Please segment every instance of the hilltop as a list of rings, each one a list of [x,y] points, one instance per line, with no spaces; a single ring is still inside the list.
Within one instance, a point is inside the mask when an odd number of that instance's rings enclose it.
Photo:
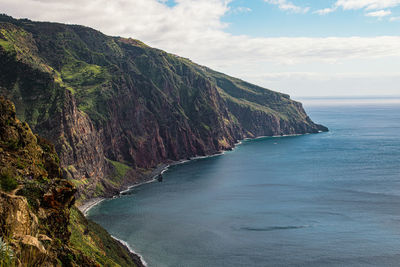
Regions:
[[[18,20],[2,14],[0,21],[0,93],[15,102],[18,117],[29,124],[34,131],[54,143],[59,156],[63,175],[78,188],[78,205],[96,197],[110,197],[129,185],[149,179],[149,172],[158,166],[174,161],[212,154],[233,148],[234,144],[242,139],[263,136],[314,133],[328,130],[324,126],[316,124],[309,118],[300,103],[292,100],[288,95],[272,91],[215,71],[184,58],[150,47],[138,40],[108,36],[88,27],[45,22],[34,22],[26,19]]]

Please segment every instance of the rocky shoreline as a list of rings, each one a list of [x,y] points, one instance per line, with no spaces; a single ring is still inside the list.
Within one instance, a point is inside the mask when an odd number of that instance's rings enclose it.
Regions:
[[[89,200],[83,204],[79,206],[78,205],[78,209],[85,215],[86,218],[87,213],[91,208],[95,206],[107,198],[94,198]]]
[[[120,189],[119,193],[109,198],[103,197],[99,197],[88,199],[82,202],[82,204],[76,207],[86,216],[89,210],[101,202],[107,199],[110,199],[118,197],[122,195],[133,188],[141,185],[155,181],[157,176],[166,170],[169,166],[173,165],[178,164],[183,161],[176,161],[178,162],[173,162],[169,164],[161,164],[155,168],[148,174],[143,174],[143,178],[141,182],[135,183],[126,187],[127,186],[120,188]]]
[[[157,176],[167,171],[169,167],[176,165],[185,163],[189,161],[204,158],[212,157],[216,156],[223,155],[225,151],[206,156],[201,156],[185,160],[174,161],[169,164],[161,164],[157,167],[152,170],[150,174],[145,175],[144,181],[127,187],[127,188],[119,192],[119,194],[114,196],[111,198],[94,198],[86,200],[84,203],[77,207],[84,215],[86,217],[89,211],[94,207],[106,199],[110,199],[115,198],[121,196],[125,193],[136,187],[149,183],[157,181]],[[140,267],[145,267],[148,265],[143,258],[143,256],[134,251],[129,245],[126,241],[117,238],[112,236],[118,242],[125,247],[125,248],[131,255],[135,260]],[[243,142],[239,141],[234,146],[231,150],[232,150],[238,145]]]
[[[135,251],[130,247],[128,243],[115,237],[111,235],[112,238],[118,242],[131,254],[132,258],[134,258],[136,264],[140,267],[147,267],[147,264],[141,255]]]
[[[109,199],[116,198],[123,195],[127,192],[134,188],[145,184],[150,183],[157,181],[157,177],[161,174],[168,170],[169,167],[176,165],[185,163],[194,160],[204,158],[219,156],[224,154],[224,152],[233,150],[236,146],[242,143],[241,140],[235,144],[233,148],[228,150],[216,153],[211,155],[201,156],[196,157],[184,160],[174,161],[168,164],[165,163],[158,166],[151,171],[150,174],[145,175],[142,181],[138,183],[133,184],[121,190],[118,194],[113,196],[109,198],[103,197],[98,197],[90,199],[83,201],[81,205],[76,207],[86,216],[90,209],[94,207],[103,201]],[[261,138],[263,137],[258,137]]]
[[[75,216],[75,247],[92,251],[101,250],[100,254],[88,253],[87,257],[72,253],[80,250],[71,247],[71,253],[64,255],[68,248],[68,227],[54,227],[54,240],[66,240],[48,247],[48,251],[54,251],[54,262],[61,259],[81,264],[85,261],[93,261],[93,266],[111,259],[110,254],[122,266],[133,265],[117,246],[100,246],[85,234],[89,231],[93,236],[101,238],[107,243],[114,244],[114,240],[99,227],[92,225],[96,232],[86,227],[89,223],[76,207],[85,214],[104,199],[118,196],[141,184],[151,182],[169,166],[182,163],[198,155],[211,155],[235,148],[235,141],[248,137],[312,133],[329,130],[325,127],[315,123],[309,118],[301,103],[291,100],[289,95],[276,92],[212,70],[181,57],[148,46],[137,40],[108,36],[88,27],[47,22],[36,22],[25,19],[16,19],[0,13],[0,60],[7,63],[0,66],[0,94],[15,102],[17,110],[12,111],[26,123],[18,128],[21,133],[29,124],[33,132],[49,140],[43,143],[45,149],[39,148],[30,152],[39,163],[44,160],[36,155],[41,151],[48,151],[49,143],[55,144],[48,170],[52,177],[63,177],[71,186],[70,191],[77,191],[75,206],[67,206],[58,211],[65,217],[63,221],[67,226],[70,209]],[[25,143],[33,143],[34,137],[29,137],[29,142],[16,142],[20,133],[7,136],[2,145],[16,156],[26,150]],[[44,177],[42,168],[37,163],[22,165],[16,158],[14,166],[22,174],[17,177],[25,178],[30,184],[32,175],[26,171],[28,165],[36,168],[34,178]],[[9,122],[5,119],[4,126],[14,131]],[[41,198],[48,197],[47,192],[41,192]],[[53,224],[54,216],[48,216],[49,222]],[[38,181],[35,189],[41,189]]]
[[[212,157],[222,155],[227,151],[231,151],[233,150],[244,141],[251,140],[255,140],[263,138],[280,138],[296,136],[305,135],[310,133],[304,134],[299,134],[271,136],[261,136],[253,138],[244,138],[243,140],[239,140],[231,149],[222,151],[211,155],[201,156],[196,157],[185,160],[173,161],[168,164],[164,163],[153,169],[150,174],[144,175],[143,181],[129,186],[126,188],[121,190],[118,194],[111,197],[114,198],[118,197],[131,190],[132,188],[156,181],[157,176],[162,173],[166,171],[170,167],[176,165],[185,163],[189,161],[204,158]],[[111,198],[101,197],[85,200],[81,205],[77,206],[80,211],[86,216],[89,210],[103,201],[107,199],[111,199]]]
[[[130,186],[123,190],[117,195],[112,198],[115,198],[121,196],[125,193],[136,187],[149,183],[157,181],[157,176],[167,171],[169,167],[176,165],[185,163],[194,160],[198,159],[218,156],[222,155],[227,151],[231,151],[233,150],[244,141],[249,140],[254,140],[262,138],[281,138],[302,135],[300,134],[292,134],[294,135],[274,136],[261,136],[254,138],[244,138],[243,140],[239,140],[231,149],[223,151],[210,155],[204,156],[200,156],[185,160],[174,161],[169,164],[161,164],[157,167],[152,170],[150,174],[145,175],[144,181]],[[78,208],[86,217],[90,209],[94,207],[103,201],[110,198],[94,198],[86,201],[81,205]],[[142,256],[129,247],[129,244],[124,241],[119,239],[112,236],[112,237],[124,246],[136,259],[140,260],[141,266],[147,266],[147,265]]]
[[[133,188],[138,186],[156,181],[156,177],[160,174],[167,170],[169,166],[179,164],[187,161],[177,161],[179,162],[174,162],[170,164],[161,164],[157,167],[152,170],[150,174],[143,176],[145,177],[145,181],[129,186],[125,189],[121,191],[118,195],[114,196],[113,198],[119,197]],[[121,244],[130,254],[133,259],[134,259],[136,264],[140,267],[146,267],[147,264],[141,255],[134,251],[129,245],[126,241],[117,238],[111,235],[111,237]],[[93,198],[86,201],[81,205],[76,207],[84,214],[85,218],[90,210],[91,209],[103,201],[107,199],[112,199],[110,198],[105,198],[99,197],[97,198]]]

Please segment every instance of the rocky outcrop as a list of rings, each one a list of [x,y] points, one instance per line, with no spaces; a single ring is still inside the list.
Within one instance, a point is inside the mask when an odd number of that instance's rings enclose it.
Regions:
[[[81,249],[83,242],[73,242],[77,239],[71,239],[71,228],[75,235],[82,225],[89,223],[74,206],[76,189],[72,183],[61,178],[61,170],[59,166],[59,160],[54,147],[50,142],[34,134],[26,123],[22,123],[17,119],[14,105],[0,96],[0,233],[1,241],[6,243],[12,253],[8,257],[0,258],[0,266],[96,266],[109,264],[115,266],[142,266],[135,255],[131,255],[122,245],[115,241],[99,226],[95,229],[88,229],[85,233],[93,239],[97,239],[97,243],[85,246],[85,250]],[[74,226],[70,222],[71,208],[73,212]],[[78,215],[82,216],[79,221],[75,220]],[[101,255],[96,257],[95,252]]]
[[[61,173],[58,164],[58,158],[52,145],[33,134],[27,124],[17,120],[14,105],[0,97],[0,169],[1,173],[0,210],[0,234],[4,239],[8,239],[16,253],[17,264],[23,266],[33,263],[38,266],[57,266],[58,259],[66,257],[69,250],[67,246],[69,235],[68,227],[69,219],[69,209],[74,202],[75,189],[71,183],[64,180],[59,179]]]
[[[291,100],[289,96],[256,86],[196,64],[187,59],[152,48],[137,40],[106,36],[95,30],[83,26],[33,22],[28,20],[18,20],[5,16],[0,16],[0,62],[5,64],[0,64],[0,94],[5,95],[16,102],[18,115],[31,125],[34,131],[53,141],[61,158],[61,165],[65,176],[77,186],[80,200],[113,194],[126,185],[145,179],[143,174],[150,169],[164,163],[201,155],[208,155],[227,149],[231,149],[238,140],[249,137],[312,133],[328,130],[323,126],[313,123],[299,103]]]
[[[46,243],[51,244],[53,240],[49,237],[40,233],[39,228],[39,221],[36,215],[30,211],[26,197],[12,195],[0,192],[0,211],[1,219],[0,223],[2,230],[2,235],[12,237],[10,242],[15,253],[15,260],[18,265],[26,266],[30,264],[34,266],[55,266],[57,263],[57,257],[52,250],[47,251],[45,247]]]
[[[89,182],[89,178],[105,177],[110,173],[110,169],[104,155],[103,146],[99,135],[88,115],[84,113],[77,108],[75,99],[69,90],[65,90],[61,109],[47,120],[37,125],[36,130],[45,136],[50,140],[56,144],[56,149],[59,153],[61,166],[64,166],[63,171],[63,175],[73,181],[78,188],[78,197],[81,197],[80,192],[83,191],[83,186],[88,195],[94,194],[96,190],[96,183]]]
[[[300,114],[304,114],[303,123],[297,123],[292,119],[286,120],[273,114],[267,114],[261,109],[253,109],[247,106],[243,106],[228,99],[227,102],[230,110],[241,123],[246,131],[246,137],[252,138],[260,136],[271,136],[288,135],[312,133],[317,133],[321,131],[327,131],[327,128],[319,125],[318,127],[313,127],[314,124],[306,114],[301,104],[295,102],[294,107],[298,112]]]

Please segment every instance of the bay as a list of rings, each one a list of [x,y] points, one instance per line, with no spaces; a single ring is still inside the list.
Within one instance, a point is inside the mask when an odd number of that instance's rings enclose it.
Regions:
[[[400,263],[400,105],[393,101],[386,103],[377,102],[341,104],[329,101],[320,106],[316,101],[305,107],[313,120],[328,127],[331,132],[289,137],[270,137],[244,141],[234,150],[219,156],[196,160],[172,167],[165,173],[163,182],[147,184],[135,188],[127,195],[120,198],[104,201],[90,210],[88,217],[103,226],[114,236],[127,242],[142,255],[149,266],[339,266],[394,266]]]

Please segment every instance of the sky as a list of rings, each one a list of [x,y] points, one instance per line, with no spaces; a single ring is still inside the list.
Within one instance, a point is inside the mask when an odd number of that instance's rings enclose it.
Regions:
[[[57,22],[86,25],[109,35],[136,38],[149,45],[190,59],[197,63],[270,89],[290,94],[294,98],[312,96],[400,96],[400,0],[83,0],[0,0],[0,13],[5,13],[16,18],[28,18],[32,20]]]

